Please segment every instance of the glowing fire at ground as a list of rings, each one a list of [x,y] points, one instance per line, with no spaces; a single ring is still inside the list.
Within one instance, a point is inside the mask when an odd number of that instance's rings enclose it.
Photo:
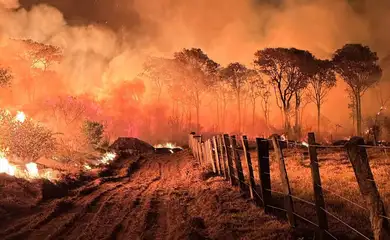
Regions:
[[[182,149],[181,147],[176,145],[177,144],[171,143],[167,143],[163,144],[158,144],[153,147],[156,148],[167,148],[172,149],[177,148]]]
[[[117,157],[117,154],[113,152],[108,152],[104,154],[102,158],[99,162],[103,164],[107,164],[112,161]],[[86,168],[88,169],[87,166]]]
[[[18,111],[16,117],[15,115],[15,120],[22,123],[26,120],[26,117],[24,113],[20,111]]]
[[[2,173],[20,178],[31,179],[41,178],[45,178],[49,180],[53,180],[55,178],[51,175],[53,175],[50,170],[44,173],[39,173],[38,169],[37,164],[32,162],[25,165],[25,169],[22,169],[18,166],[12,164],[3,156],[1,157],[0,158],[0,173]],[[5,155],[2,152],[1,155]]]

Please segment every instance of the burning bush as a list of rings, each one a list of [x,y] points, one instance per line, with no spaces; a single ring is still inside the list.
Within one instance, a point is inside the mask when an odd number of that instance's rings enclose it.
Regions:
[[[96,150],[106,147],[108,147],[109,143],[104,139],[103,138],[104,128],[103,124],[93,121],[87,120],[83,122],[82,131],[91,147]]]
[[[27,119],[23,113],[19,112],[16,117],[12,116],[10,112],[6,110],[2,110],[0,113],[0,148],[9,155],[13,156],[24,163],[29,162],[33,162],[42,156],[46,156],[51,153],[52,153],[56,146],[56,141],[51,131],[42,125],[33,121],[32,119]]]

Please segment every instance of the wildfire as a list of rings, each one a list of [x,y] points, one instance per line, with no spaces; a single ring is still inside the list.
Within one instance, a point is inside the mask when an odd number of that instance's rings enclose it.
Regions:
[[[85,164],[84,167],[86,170],[91,170],[92,168],[87,164]]]
[[[39,176],[39,172],[37,166],[37,164],[35,163],[30,163],[26,164],[26,174],[31,178],[38,178]]]
[[[163,144],[158,144],[153,147],[156,148],[167,148],[172,149],[176,148],[183,149],[179,146],[178,146],[174,143],[168,143],[170,142]]]
[[[2,157],[0,157],[0,173],[2,173],[20,178],[30,179],[43,178],[50,180],[53,180],[54,178],[52,171],[47,171],[43,173],[39,173],[38,169],[37,164],[32,162],[25,165],[25,169],[21,169],[19,166],[13,165],[13,164],[9,162],[7,158],[5,158],[3,153],[1,153]]]
[[[283,133],[280,137],[282,141],[287,141],[287,138]]]
[[[307,142],[303,141],[302,140],[302,145],[306,147],[309,147],[309,144]]]
[[[9,164],[9,162],[5,157],[1,157],[0,160],[0,173],[4,173],[9,175],[11,176],[15,176],[16,166]]]
[[[108,152],[104,154],[102,158],[101,160],[100,158],[100,163],[104,164],[108,164],[109,162],[114,160],[117,156],[117,154],[113,152]]]
[[[23,112],[19,111],[18,110],[16,117],[15,115],[15,120],[22,123],[26,120],[26,116]]]

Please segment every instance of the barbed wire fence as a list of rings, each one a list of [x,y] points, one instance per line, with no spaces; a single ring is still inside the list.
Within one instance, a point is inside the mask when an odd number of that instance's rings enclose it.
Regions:
[[[316,231],[316,239],[338,239],[329,231],[328,222],[328,216],[351,230],[363,239],[371,239],[360,231],[344,221],[341,217],[325,208],[324,192],[331,194],[357,207],[370,213],[370,220],[374,239],[390,239],[389,218],[387,216],[370,168],[366,149],[371,148],[387,151],[390,146],[376,146],[366,145],[362,138],[354,137],[342,145],[320,145],[316,143],[314,133],[308,133],[308,142],[295,142],[292,146],[307,148],[309,153],[315,202],[308,201],[291,193],[290,187],[282,150],[280,143],[286,143],[288,148],[290,141],[278,139],[275,135],[270,139],[256,138],[257,162],[257,170],[259,177],[259,183],[255,183],[254,172],[255,168],[249,153],[249,145],[247,136],[241,136],[241,147],[238,147],[236,136],[229,136],[228,134],[218,135],[203,141],[201,136],[193,134],[189,135],[189,146],[194,156],[202,166],[211,166],[214,173],[222,176],[234,186],[238,186],[240,190],[247,193],[256,205],[264,207],[265,213],[271,213],[275,210],[285,213],[291,227],[296,227],[296,217],[314,227]],[[328,189],[322,188],[316,149],[328,149],[342,149],[346,151],[349,159],[352,164],[359,187],[367,206],[365,207]],[[280,174],[282,181],[283,192],[271,189],[270,159],[269,154],[270,145],[272,145],[280,167]],[[305,218],[294,211],[293,199],[316,208],[317,223]],[[272,194],[277,194],[285,199],[283,207],[275,206],[273,202]],[[243,154],[247,167],[248,172],[243,171],[241,160]]]

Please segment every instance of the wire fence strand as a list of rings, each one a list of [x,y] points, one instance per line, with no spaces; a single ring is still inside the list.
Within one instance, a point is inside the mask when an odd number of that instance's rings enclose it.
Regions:
[[[351,226],[347,223],[342,220],[335,215],[323,208],[321,208],[322,210],[335,219],[339,222],[343,224],[356,233],[362,237],[368,240],[372,240],[360,232],[356,229]]]
[[[262,197],[256,190],[256,185],[252,186],[245,181],[241,181],[236,175],[239,173],[245,174],[244,170],[239,170],[235,167],[229,164],[226,165],[234,170],[232,176],[240,182],[251,188],[252,192],[260,199],[265,207],[273,208],[280,211],[287,212],[286,209],[275,206],[269,204],[265,205]],[[305,142],[293,142],[286,140],[278,140],[279,142],[283,142],[288,144],[288,146],[292,145],[296,147],[301,147],[310,148],[310,147],[326,149],[326,148],[341,149],[345,149],[347,145],[325,145],[309,144]],[[332,217],[336,220],[344,225],[357,234],[365,239],[370,239],[362,233],[341,219],[339,217],[323,208],[321,208],[325,213]],[[324,191],[336,196],[346,201],[363,210],[368,211],[368,209],[357,203],[349,199],[342,196],[331,190],[324,188],[323,186],[317,185],[317,186],[321,187]],[[385,150],[390,149],[390,146],[386,146],[358,145],[360,147],[368,149],[381,149]],[[293,214],[300,219],[316,227],[319,227],[319,225],[308,219],[294,212]],[[291,194],[286,195],[295,199],[315,207],[315,203],[306,200]],[[231,145],[226,147],[227,149],[236,151],[237,154],[246,153],[247,151],[240,147],[234,147]],[[264,190],[286,196],[285,193],[270,189],[266,189]],[[332,237],[334,239],[338,239],[331,234],[328,230],[324,230],[328,236]],[[224,156],[218,161],[223,164],[225,161]],[[381,217],[390,220],[390,217],[383,215],[378,215]],[[272,139],[263,139],[260,141],[268,142]],[[219,147],[214,147],[210,150],[217,151]],[[246,164],[254,169],[254,164]],[[264,173],[269,175],[272,173]]]

